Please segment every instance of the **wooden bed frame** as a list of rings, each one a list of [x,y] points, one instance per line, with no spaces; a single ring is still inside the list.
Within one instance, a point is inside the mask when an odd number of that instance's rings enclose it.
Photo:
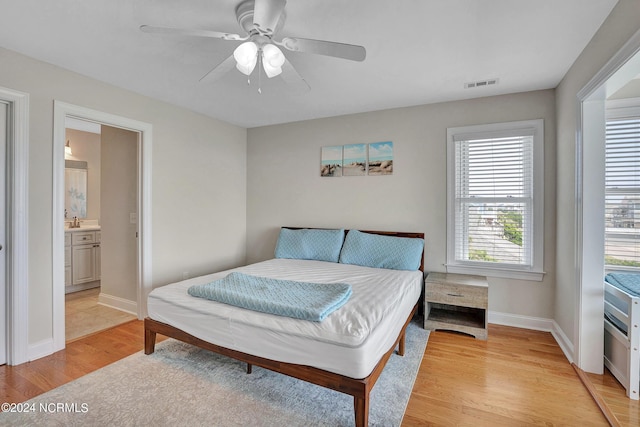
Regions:
[[[383,370],[388,360],[397,347],[399,356],[404,356],[406,329],[418,307],[418,302],[410,313],[393,345],[381,358],[369,375],[362,379],[356,379],[317,368],[309,366],[280,362],[245,353],[213,344],[193,336],[173,326],[148,318],[144,319],[145,331],[145,354],[152,354],[155,348],[156,334],[161,334],[234,359],[247,363],[247,373],[251,373],[252,365],[257,366],[353,396],[354,400],[355,426],[360,427],[368,426],[369,404],[370,393]],[[424,238],[424,233],[389,232],[381,231],[368,231],[362,230],[363,232],[401,237]],[[423,271],[424,249],[419,271]]]

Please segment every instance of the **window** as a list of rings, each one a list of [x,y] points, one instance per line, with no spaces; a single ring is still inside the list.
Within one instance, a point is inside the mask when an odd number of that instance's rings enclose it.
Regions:
[[[636,270],[640,269],[640,108],[621,108],[607,111],[605,150],[605,265],[607,269],[621,269]]]
[[[527,121],[464,127],[448,129],[448,171],[447,272],[464,273],[542,281],[543,230],[543,120]]]

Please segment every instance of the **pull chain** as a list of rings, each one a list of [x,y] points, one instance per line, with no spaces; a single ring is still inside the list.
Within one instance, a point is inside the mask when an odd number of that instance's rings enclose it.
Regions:
[[[261,77],[262,73],[261,71],[262,67],[263,53],[261,48],[258,54],[258,93],[260,94],[262,93],[261,88]]]

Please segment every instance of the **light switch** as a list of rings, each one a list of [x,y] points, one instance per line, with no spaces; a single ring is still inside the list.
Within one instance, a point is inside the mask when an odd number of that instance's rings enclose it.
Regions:
[[[130,213],[130,223],[132,224],[136,224],[137,222],[137,213]]]

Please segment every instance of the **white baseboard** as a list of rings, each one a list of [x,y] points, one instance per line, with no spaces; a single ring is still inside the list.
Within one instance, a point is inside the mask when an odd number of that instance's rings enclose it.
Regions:
[[[136,301],[133,301],[103,293],[100,293],[98,297],[98,303],[102,305],[120,310],[131,314],[137,317],[137,305]]]
[[[553,320],[541,318],[497,312],[489,311],[489,316],[488,321],[491,323],[502,325],[542,331],[551,332],[553,327]]]
[[[571,364],[573,361],[573,345],[556,322],[552,319],[548,319],[497,312],[489,311],[489,315],[488,322],[501,325],[541,331],[550,332]]]
[[[568,338],[561,328],[554,320],[553,323],[553,329],[551,332],[554,337],[558,343],[560,347],[570,363],[574,363],[574,357],[573,359],[574,351],[574,347],[572,342]]]
[[[54,353],[54,343],[52,338],[42,340],[36,343],[28,345],[27,354],[27,360],[23,362],[38,360],[37,359],[50,355]]]

